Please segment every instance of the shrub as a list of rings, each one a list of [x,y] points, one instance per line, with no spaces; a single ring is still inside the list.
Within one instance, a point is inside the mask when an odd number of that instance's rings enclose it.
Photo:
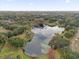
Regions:
[[[3,44],[5,44],[6,40],[5,42],[6,38],[2,35],[0,35],[0,45]]]
[[[14,38],[10,38],[8,41],[9,44],[16,48],[23,47],[25,41],[24,40],[19,38],[13,37]]]
[[[69,31],[65,32],[64,36],[68,38],[70,38],[74,36],[76,32],[76,29],[70,29]]]
[[[64,37],[60,35],[57,34],[50,42],[49,45],[51,45],[52,48],[57,48],[55,49],[59,48],[63,48],[69,45],[69,41]]]
[[[72,51],[69,47],[68,47],[64,49],[60,49],[58,50],[61,56],[60,59],[79,59],[79,53],[76,53]]]
[[[21,34],[25,31],[25,27],[21,27],[14,30],[15,31],[10,31],[4,34],[9,38],[13,36],[16,36]]]

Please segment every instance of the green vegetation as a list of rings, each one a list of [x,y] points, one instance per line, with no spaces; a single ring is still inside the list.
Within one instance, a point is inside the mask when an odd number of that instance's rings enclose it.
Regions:
[[[19,38],[13,37],[14,38],[10,38],[8,41],[8,43],[16,48],[23,47],[25,41],[24,40]]]
[[[64,36],[68,38],[72,38],[77,31],[75,30],[77,29],[71,29],[67,31],[64,33]]]
[[[6,38],[4,36],[0,35],[0,45],[5,44],[5,42]]]
[[[69,43],[68,39],[62,36],[57,34],[53,39],[53,40],[50,41],[49,45],[53,46],[51,47],[53,48],[58,49],[61,48],[59,49],[67,47],[69,44]]]
[[[32,37],[33,33],[31,33],[32,21],[36,18],[41,18],[45,19],[47,25],[52,26],[58,25],[58,26],[66,28],[65,29],[65,30],[61,35],[57,34],[56,35],[53,39],[49,44],[52,48],[56,49],[56,50],[60,56],[60,59],[77,59],[79,58],[79,54],[77,52],[73,52],[70,48],[70,42],[71,40],[77,32],[77,28],[79,28],[79,12],[0,12],[0,58],[3,59],[9,59],[13,58],[14,59],[18,58],[19,59],[19,58],[22,59],[29,59],[29,57],[23,54],[23,52],[21,48],[22,48],[24,44],[28,42]],[[47,55],[46,55],[44,56],[43,56],[39,58],[36,59],[47,59]],[[57,54],[56,58],[58,56]]]

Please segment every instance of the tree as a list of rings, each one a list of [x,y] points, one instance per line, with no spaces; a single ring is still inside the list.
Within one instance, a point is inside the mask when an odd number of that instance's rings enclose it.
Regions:
[[[66,38],[70,38],[74,36],[74,34],[78,31],[75,29],[72,29],[68,30],[68,31],[64,33],[64,35]]]
[[[61,49],[58,50],[60,54],[60,59],[79,59],[79,53],[74,52],[68,47]]]
[[[54,37],[53,38],[50,42],[49,45],[53,48],[57,49],[58,48],[63,48],[69,45],[69,41],[64,37],[58,34]]]
[[[15,30],[7,32],[7,33],[4,34],[9,38],[13,36],[16,36],[21,34],[27,29],[24,27],[18,27],[20,28],[16,28]]]
[[[0,34],[0,51],[1,53],[2,49],[4,46],[6,42],[6,37],[4,35]]]
[[[14,38],[10,38],[8,41],[9,44],[16,48],[23,47],[25,40],[19,38],[13,37]]]
[[[2,35],[0,35],[0,45],[5,44],[6,40],[6,38]]]

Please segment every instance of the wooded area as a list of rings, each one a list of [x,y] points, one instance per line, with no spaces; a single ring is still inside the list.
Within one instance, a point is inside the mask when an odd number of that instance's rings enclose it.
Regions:
[[[22,48],[24,45],[26,43],[31,40],[32,37],[31,36],[32,33],[31,32],[32,22],[35,18],[41,18],[45,19],[47,25],[52,26],[52,27],[57,25],[61,27],[64,27],[65,29],[65,31],[60,35],[57,34],[49,44],[50,45],[53,47],[51,48],[56,47],[56,51],[59,53],[60,57],[59,59],[79,59],[79,51],[72,51],[72,48],[70,48],[70,44],[72,43],[70,43],[72,39],[75,35],[76,34],[79,27],[79,12],[74,11],[73,13],[72,11],[66,12],[56,12],[58,11],[54,12],[42,12],[40,11],[36,12],[30,11],[32,12],[24,12],[20,11],[16,12],[11,12],[9,11],[3,12],[4,11],[0,12],[0,58],[3,59],[12,59],[10,58],[15,59],[30,59],[27,56],[22,53]],[[40,59],[44,59],[44,58],[46,59],[46,56],[38,58]]]

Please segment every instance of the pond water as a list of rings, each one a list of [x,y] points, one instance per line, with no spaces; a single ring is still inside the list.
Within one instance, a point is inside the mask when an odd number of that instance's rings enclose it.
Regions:
[[[48,53],[48,49],[51,47],[48,45],[51,40],[55,35],[57,33],[61,34],[65,29],[57,26],[54,27],[46,26],[43,28],[33,28],[32,31],[34,34],[33,38],[32,38],[31,42],[27,43],[25,47],[25,54],[29,55],[30,57],[30,55],[33,56],[40,56],[45,54]]]

